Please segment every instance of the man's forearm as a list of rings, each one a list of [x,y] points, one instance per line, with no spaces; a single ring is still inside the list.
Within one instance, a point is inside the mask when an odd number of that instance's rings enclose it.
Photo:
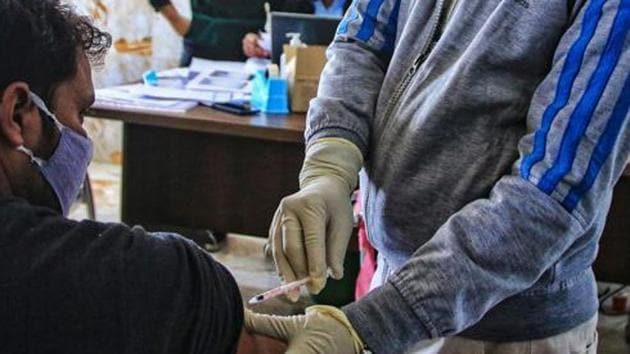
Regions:
[[[191,24],[190,20],[182,16],[181,15],[175,6],[170,3],[168,3],[163,6],[159,8],[160,13],[164,16],[176,32],[181,36],[186,35],[189,30]]]
[[[169,0],[149,0],[150,5],[156,10],[154,11],[160,11],[160,9],[164,6],[171,4],[171,1]]]

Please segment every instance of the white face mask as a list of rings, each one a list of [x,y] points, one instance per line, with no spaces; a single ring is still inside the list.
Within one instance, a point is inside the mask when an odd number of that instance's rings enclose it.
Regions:
[[[87,172],[87,168],[92,158],[93,148],[93,144],[90,139],[61,124],[54,114],[50,112],[41,98],[31,91],[30,95],[35,105],[53,121],[60,132],[60,138],[57,147],[49,159],[45,160],[35,156],[32,150],[22,145],[16,149],[28,155],[33,163],[36,165],[42,175],[52,188],[58,200],[63,215],[67,216],[70,208],[76,199],[79,193]]]

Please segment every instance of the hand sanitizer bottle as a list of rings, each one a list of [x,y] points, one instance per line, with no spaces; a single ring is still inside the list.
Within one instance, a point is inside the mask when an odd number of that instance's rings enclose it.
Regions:
[[[289,45],[289,46],[294,47],[306,47],[306,43],[305,45],[301,40],[301,34],[297,32],[288,32],[290,33],[286,33],[287,38],[290,38]],[[280,58],[280,76],[284,78],[286,78],[286,69],[285,54],[283,53]]]

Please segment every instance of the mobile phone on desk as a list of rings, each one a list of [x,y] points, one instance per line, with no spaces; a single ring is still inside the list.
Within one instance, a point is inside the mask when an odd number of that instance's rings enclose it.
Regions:
[[[243,115],[252,115],[256,114],[260,111],[252,107],[249,100],[232,100],[232,101],[217,103],[212,103],[211,108],[221,111],[233,114],[245,116]]]

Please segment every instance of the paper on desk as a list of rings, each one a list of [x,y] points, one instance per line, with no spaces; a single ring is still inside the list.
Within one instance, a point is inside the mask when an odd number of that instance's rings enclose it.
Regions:
[[[246,60],[245,64],[245,68],[246,72],[252,75],[253,75],[258,71],[262,70],[266,70],[269,65],[271,64],[271,60],[269,59],[259,58],[255,58],[253,57]]]
[[[157,80],[157,84],[153,86],[176,88],[184,89],[191,79],[193,79],[195,75],[190,75],[188,68],[173,68],[175,69],[170,69],[156,73]]]
[[[189,110],[197,105],[196,103],[191,105],[190,101],[182,102],[166,107],[158,107],[150,105],[140,104],[136,102],[108,101],[106,100],[96,100],[92,107],[98,109],[107,109],[131,111],[143,112],[170,113],[185,113]]]
[[[224,102],[235,99],[240,99],[245,98],[246,94],[243,92],[232,92],[224,90],[209,91],[187,90],[140,85],[136,85],[129,88],[130,93],[141,97],[157,99],[177,100],[186,101],[193,101],[198,103],[205,102]]]
[[[179,67],[177,68],[169,69],[162,71],[159,72],[158,75],[159,78],[187,78],[189,75],[189,69],[185,67]]]
[[[199,104],[210,105],[215,102],[226,102],[231,100],[248,99],[251,91],[251,85],[247,80],[250,76],[245,70],[245,62],[217,61],[194,58],[190,68],[178,68],[157,73],[158,78],[165,82],[165,85],[152,86],[141,84],[128,85],[97,90],[97,100],[96,107],[132,108],[146,110],[174,112],[184,112]],[[168,84],[172,80],[175,84]]]
[[[199,102],[205,100],[209,100],[209,94],[206,92],[195,91],[189,90],[164,87],[159,87],[143,85],[135,85],[129,88],[129,92],[137,96],[158,99],[192,101]]]
[[[199,91],[187,90],[164,87],[149,86],[141,84],[136,84],[96,90],[97,101],[110,103],[116,103],[120,105],[131,105],[143,108],[156,110],[185,111],[195,106],[200,103],[207,105],[217,102],[225,102],[237,99],[247,99],[248,97],[245,93],[239,92],[217,91]]]
[[[188,69],[192,72],[207,72],[215,70],[223,70],[247,73],[247,74],[251,75],[255,74],[257,70],[265,70],[270,63],[271,65],[271,60],[262,58],[248,58],[245,62],[231,61],[219,61],[197,58],[193,58],[190,66]]]
[[[243,77],[242,73],[229,72],[221,70],[216,70],[206,73],[200,73],[186,85],[186,90],[197,91],[227,92],[238,93],[243,93],[243,94],[251,92],[251,87],[249,81],[249,75]]]
[[[191,80],[186,84],[186,89],[198,91],[224,91],[240,93],[247,93],[251,92],[251,86],[249,82],[251,74],[246,71],[246,64],[243,62],[217,61],[193,58],[189,71],[193,75],[189,75]]]
[[[108,88],[96,90],[96,101],[93,107],[100,108],[114,108],[137,109],[168,112],[185,112],[196,106],[199,102],[191,100],[157,99],[151,98],[147,98],[135,92],[135,87],[144,85],[129,85],[112,88]]]
[[[238,72],[242,73],[246,72],[245,67],[245,62],[231,61],[222,61],[212,60],[197,58],[192,58],[191,65],[190,63],[189,70],[192,72],[209,72],[215,70],[222,70]]]

